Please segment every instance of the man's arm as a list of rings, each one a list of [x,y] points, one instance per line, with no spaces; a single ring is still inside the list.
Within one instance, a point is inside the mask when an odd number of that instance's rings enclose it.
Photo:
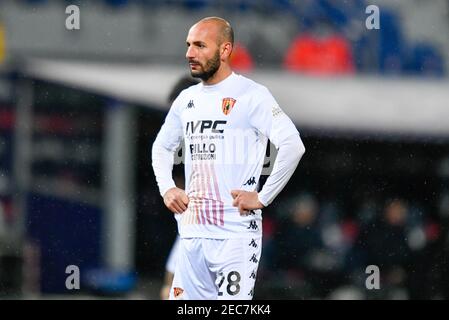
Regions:
[[[183,190],[176,187],[172,174],[174,159],[174,154],[182,139],[182,126],[176,105],[177,100],[175,100],[155,140],[152,147],[152,165],[161,196],[164,198],[164,202],[168,209],[175,213],[183,213],[187,208],[188,198]]]
[[[289,136],[280,142],[276,159],[274,163],[272,172],[266,181],[263,188],[259,193],[240,190],[233,190],[231,193],[234,199],[233,205],[238,207],[240,212],[244,214],[251,210],[260,209],[269,205],[283,189],[293,174],[300,160],[305,152],[305,147],[298,133]]]
[[[161,196],[163,196],[170,189],[176,187],[175,183],[172,176],[172,173],[174,161],[174,152],[165,148],[159,140],[159,134],[152,146],[152,165],[155,176],[159,189]]]
[[[172,175],[174,152],[166,149],[156,140],[152,148],[152,165],[161,195],[163,197],[165,206],[174,213],[182,213],[187,210],[187,206],[189,201],[187,196],[184,190],[177,188],[173,179]]]
[[[283,189],[293,174],[305,151],[305,147],[298,133],[286,138],[280,142],[277,156],[273,166],[272,172],[266,181],[262,189],[258,194],[258,198],[264,207],[268,206]]]
[[[259,209],[269,205],[281,191],[285,186],[293,174],[302,156],[305,152],[305,148],[303,143],[295,126],[291,120],[281,109],[269,91],[265,87],[257,92],[255,96],[255,102],[251,107],[249,114],[249,120],[252,126],[268,138],[275,146],[278,150],[278,154],[275,161],[271,175],[268,178],[259,194],[256,192],[249,192],[241,190],[232,190],[231,193],[234,199],[233,205],[239,208],[239,211],[244,214],[250,210]]]

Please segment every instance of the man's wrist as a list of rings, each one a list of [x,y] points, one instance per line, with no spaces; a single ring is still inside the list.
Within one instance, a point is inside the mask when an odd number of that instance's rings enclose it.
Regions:
[[[163,198],[164,198],[166,193],[171,189],[176,188],[176,185],[172,184],[174,185],[170,185],[163,188],[161,188],[160,193]]]
[[[263,208],[267,207],[268,205],[266,201],[264,201],[263,196],[263,194],[262,196],[259,192],[257,195],[259,203],[263,206]]]

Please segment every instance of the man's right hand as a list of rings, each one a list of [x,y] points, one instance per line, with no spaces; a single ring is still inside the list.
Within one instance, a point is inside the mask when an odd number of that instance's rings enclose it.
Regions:
[[[166,192],[163,197],[164,201],[165,204],[168,209],[174,213],[176,213],[180,214],[187,210],[187,206],[189,202],[189,200],[186,194],[182,189],[175,187],[173,187]]]

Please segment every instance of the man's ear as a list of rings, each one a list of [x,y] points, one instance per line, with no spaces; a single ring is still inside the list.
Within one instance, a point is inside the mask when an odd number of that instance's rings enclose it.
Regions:
[[[226,59],[226,58],[230,58],[230,57],[232,53],[233,47],[231,43],[230,42],[226,42],[222,44],[222,57]]]

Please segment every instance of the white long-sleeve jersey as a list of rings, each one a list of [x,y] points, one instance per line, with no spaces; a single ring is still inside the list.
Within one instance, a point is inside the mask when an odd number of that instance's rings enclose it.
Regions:
[[[256,191],[262,170],[268,138],[279,151],[272,172],[258,196],[261,203],[265,206],[269,205],[289,180],[305,150],[296,128],[288,116],[284,113],[268,90],[263,86],[245,77],[233,73],[217,85],[205,85],[201,83],[182,91],[173,104],[153,145],[152,152],[152,164],[162,197],[167,190],[175,186],[172,175],[174,153],[182,140],[184,144],[185,178],[185,191],[189,199],[188,209],[183,214],[175,214],[179,233],[182,238],[198,237],[219,239],[260,237],[262,230],[262,210],[254,210],[248,215],[241,215],[236,207],[232,205],[233,200],[231,190],[238,189],[248,191]]]

